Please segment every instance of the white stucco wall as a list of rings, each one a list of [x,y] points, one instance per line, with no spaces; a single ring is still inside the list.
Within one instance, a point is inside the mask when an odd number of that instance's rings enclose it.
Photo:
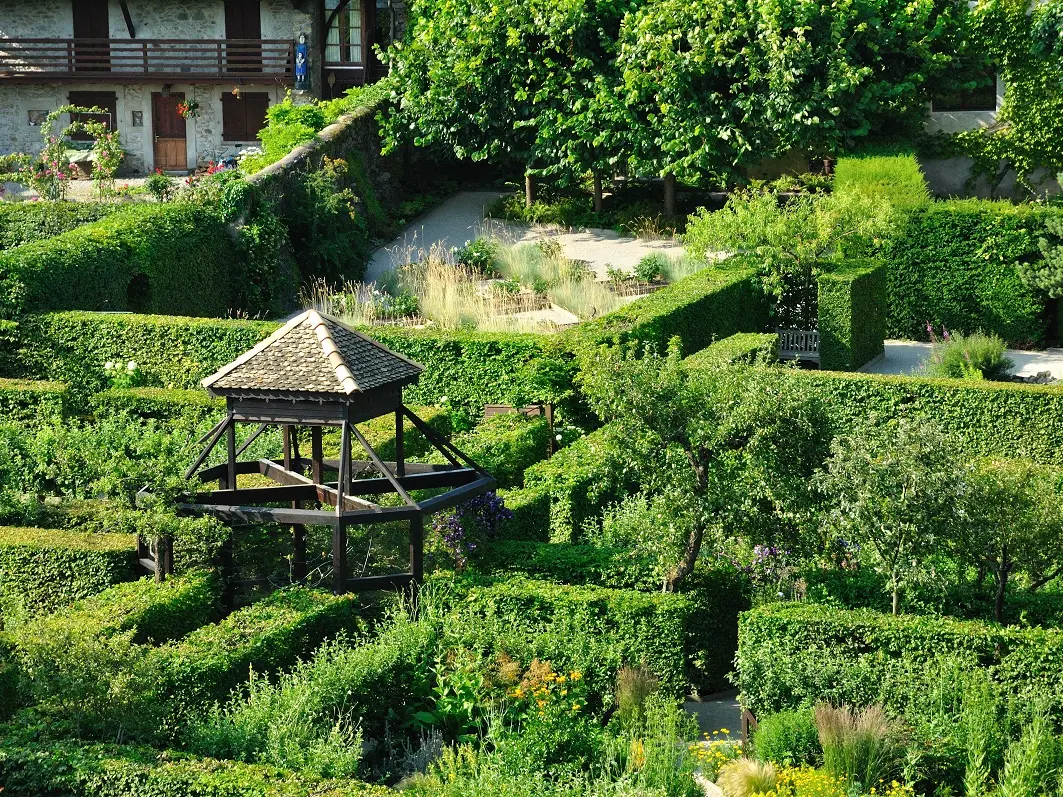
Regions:
[[[926,131],[930,133],[940,132],[950,134],[992,126],[997,120],[997,111],[934,111],[931,107],[925,126]],[[1003,101],[1005,86],[1003,81],[998,74],[996,82],[996,109],[1000,108]]]

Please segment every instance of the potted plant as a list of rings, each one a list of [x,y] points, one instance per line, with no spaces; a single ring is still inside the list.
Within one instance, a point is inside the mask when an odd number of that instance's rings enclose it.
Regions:
[[[195,99],[183,100],[177,104],[177,110],[180,116],[186,119],[195,118],[199,115],[200,105]]]

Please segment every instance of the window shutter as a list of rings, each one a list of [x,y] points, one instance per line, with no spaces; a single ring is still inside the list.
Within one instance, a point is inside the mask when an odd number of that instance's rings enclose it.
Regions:
[[[243,140],[243,133],[245,126],[245,107],[241,99],[229,93],[222,94],[222,117],[223,141],[238,141]]]
[[[269,105],[269,94],[246,94],[242,97],[245,104],[245,140],[250,141],[258,139],[258,134],[266,125],[267,112]]]

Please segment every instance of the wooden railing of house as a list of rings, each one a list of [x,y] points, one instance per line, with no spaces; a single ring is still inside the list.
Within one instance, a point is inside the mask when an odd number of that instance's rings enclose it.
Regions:
[[[290,77],[294,61],[294,42],[287,40],[88,39],[0,38],[0,80],[36,81],[77,80],[141,82],[147,80],[181,83],[228,82],[243,79],[282,79]]]

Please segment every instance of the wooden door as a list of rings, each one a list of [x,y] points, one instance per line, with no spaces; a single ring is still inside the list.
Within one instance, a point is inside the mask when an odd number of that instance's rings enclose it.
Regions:
[[[186,120],[178,113],[177,104],[185,99],[183,93],[172,93],[168,96],[164,96],[160,93],[152,93],[153,111],[154,153],[155,167],[164,171],[187,171]]]
[[[108,8],[108,0],[77,0],[72,3],[73,23],[73,35],[76,40],[82,40],[75,47],[74,52],[75,70],[80,71],[108,71],[110,67],[109,48],[110,30]]]
[[[225,0],[225,20],[229,71],[251,72],[260,70],[262,62],[261,46],[260,41],[262,37],[260,0]]]

